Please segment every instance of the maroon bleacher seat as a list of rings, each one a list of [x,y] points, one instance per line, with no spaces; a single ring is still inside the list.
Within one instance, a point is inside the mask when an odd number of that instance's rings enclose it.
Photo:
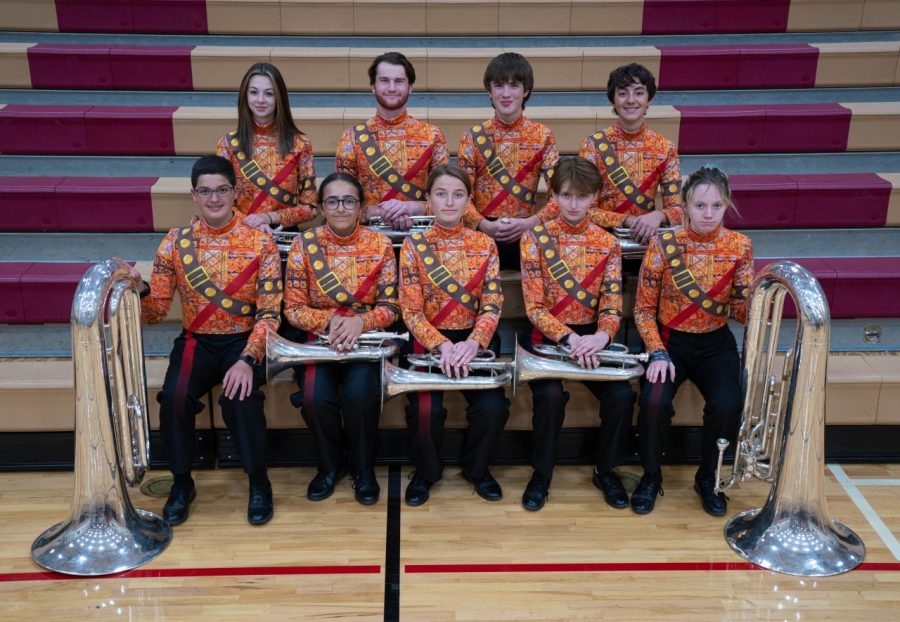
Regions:
[[[784,32],[787,27],[787,21],[791,0],[644,0],[643,21],[642,30],[643,34],[696,34],[719,33],[761,32]]]
[[[719,46],[657,46],[661,53],[658,85],[660,89],[732,89],[737,87],[737,80],[740,57],[740,47],[731,45]]]
[[[765,132],[766,116],[765,106],[756,105],[722,107],[716,106],[674,106],[681,114],[678,149],[680,153],[755,153],[761,151]]]
[[[58,27],[61,32],[133,32],[133,14],[130,0],[55,0]]]
[[[14,231],[52,231],[59,229],[59,219],[55,193],[56,187],[63,181],[64,177],[0,177],[0,230],[5,232]]]
[[[826,175],[789,175],[790,179],[797,184],[797,196],[794,214],[793,226],[798,228],[853,227],[880,227],[885,225],[892,187],[890,182],[873,173],[846,173]]]
[[[140,33],[163,34],[208,34],[208,29],[206,7],[206,0],[180,0],[176,3],[169,0],[129,0],[132,7],[134,32]]]
[[[0,262],[0,323],[18,324],[25,322],[25,315],[21,289],[21,276],[32,266],[32,262]]]
[[[871,257],[845,258],[827,258],[822,260],[834,269],[838,276],[835,282],[834,295],[830,301],[832,317],[843,318],[900,317],[900,257]]]
[[[87,136],[85,126],[85,114],[90,106],[38,106],[11,104],[0,110],[0,152],[7,153],[48,155],[49,154],[84,154],[87,150]]]
[[[169,33],[204,34],[208,32],[205,0],[55,0],[58,27],[61,32],[104,32],[165,34]]]
[[[51,88],[108,89],[113,87],[108,44],[51,44],[41,43],[31,47],[27,51],[28,62],[33,88]]]
[[[155,46],[115,45],[110,48],[110,63],[113,87],[119,89],[162,90],[193,90],[191,55],[194,46]]]
[[[763,152],[833,152],[846,150],[852,113],[850,109],[835,103],[822,103],[818,104],[783,104],[768,106],[766,111],[765,136],[762,147]]]
[[[33,262],[21,276],[21,292],[25,321],[31,324],[68,322],[70,318],[72,303],[77,286],[83,275],[93,263]]]
[[[815,83],[819,52],[818,48],[805,44],[770,44],[766,45],[741,46],[736,84],[738,88],[792,88],[813,87]]]
[[[56,187],[56,195],[59,217],[59,231],[101,232],[126,232],[153,231],[152,203],[150,190],[157,177],[120,178],[116,177],[69,177]]]
[[[825,260],[816,258],[787,258],[787,260],[797,263],[805,268],[819,281],[830,307],[834,298],[835,282],[838,276],[833,267],[828,264]],[[784,306],[784,317],[796,318],[796,309],[790,296],[786,296]],[[782,260],[766,258],[753,260],[756,273],[770,263]]]
[[[84,114],[89,153],[119,155],[174,155],[175,150],[172,118],[177,106],[93,106]]]
[[[725,225],[730,228],[742,229],[763,228],[788,228],[793,225],[797,190],[797,183],[786,175],[734,175],[729,179],[734,202],[741,215],[738,219],[730,211],[726,214]]]

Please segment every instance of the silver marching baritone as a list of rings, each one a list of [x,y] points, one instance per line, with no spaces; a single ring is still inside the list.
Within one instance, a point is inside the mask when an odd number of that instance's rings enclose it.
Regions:
[[[134,486],[140,483],[149,464],[149,428],[147,410],[146,383],[140,317],[139,283],[131,280],[129,266],[120,260],[108,260],[91,267],[80,281],[72,305],[71,320],[75,399],[75,453],[74,462],[75,490],[68,520],[53,525],[37,538],[32,545],[32,556],[38,564],[53,571],[71,575],[92,576],[123,572],[145,564],[162,553],[171,541],[172,529],[162,518],[150,512],[134,509],[123,483]]]
[[[782,261],[768,265],[755,279],[751,288],[742,359],[741,390],[745,401],[736,444],[734,463],[729,479],[721,479],[723,454],[729,443],[720,438],[716,491],[724,490],[753,476],[773,484],[764,507],[740,513],[725,525],[725,538],[731,547],[747,560],[768,569],[799,576],[828,576],[850,571],[863,561],[866,547],[856,533],[829,516],[825,495],[824,450],[826,375],[830,336],[830,314],[825,296],[818,281],[805,269],[794,262]],[[780,376],[774,369],[784,298],[790,292],[798,312],[795,347],[786,354]]]
[[[408,333],[377,332],[371,331],[362,333],[357,340],[356,347],[348,351],[339,351],[329,345],[327,336],[321,334],[318,340],[305,343],[299,343],[288,340],[269,329],[266,335],[266,377],[268,381],[287,368],[305,364],[322,363],[338,363],[356,361],[376,361],[393,356],[398,350],[397,340],[407,341],[409,337]]]
[[[642,259],[646,253],[647,245],[640,243],[633,238],[633,233],[631,228],[615,227],[610,230],[618,239],[620,244],[623,259]],[[675,227],[662,227],[658,229],[658,233],[674,232],[679,228]]]
[[[441,373],[432,373],[400,368],[385,360],[382,369],[382,394],[383,401],[405,392],[457,390],[483,390],[510,385],[514,395],[518,386],[530,381],[550,378],[589,381],[629,380],[643,375],[644,369],[640,363],[647,360],[647,354],[634,355],[618,348],[604,350],[596,354],[602,365],[593,369],[581,368],[569,355],[567,349],[554,346],[546,346],[540,349],[541,355],[530,353],[516,341],[514,358],[510,361],[494,360],[493,354],[475,359],[469,366],[472,370],[489,370],[491,375],[460,378],[450,378]],[[440,358],[432,354],[408,356],[408,361],[412,367],[440,367]]]
[[[379,217],[373,217],[365,223],[367,227],[390,238],[394,247],[399,248],[405,238],[415,233],[423,233],[432,227],[434,220],[434,215],[418,215],[409,217],[412,223],[410,229],[403,231],[394,229]],[[294,239],[303,232],[284,231],[279,228],[274,231],[275,242],[283,261],[287,259]]]

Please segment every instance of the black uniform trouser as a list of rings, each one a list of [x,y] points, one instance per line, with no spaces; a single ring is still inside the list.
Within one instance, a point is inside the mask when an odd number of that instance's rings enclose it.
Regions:
[[[491,389],[461,391],[467,403],[466,415],[468,427],[460,460],[462,467],[474,478],[478,479],[485,475],[499,439],[509,415],[510,402],[505,396],[504,390],[500,387]],[[431,482],[438,482],[442,477],[443,464],[440,454],[447,412],[443,405],[443,391],[408,393],[408,404],[405,409],[411,458],[415,466],[417,475]],[[442,334],[455,343],[465,340],[470,335],[470,330],[443,330]],[[499,351],[499,339],[496,334],[489,347],[494,353]],[[413,345],[404,346],[402,362],[405,366],[405,355],[413,351]]]
[[[601,422],[598,441],[596,463],[597,472],[601,474],[611,470],[622,462],[627,438],[630,430],[636,396],[628,381],[586,381],[582,382],[600,402],[599,415]],[[555,462],[557,441],[564,422],[566,405],[571,395],[563,389],[563,381],[556,379],[529,381],[533,399],[533,445],[531,463],[535,471],[548,481],[552,478],[553,468]],[[578,335],[595,334],[596,324],[568,326]],[[520,335],[520,343],[531,344],[534,337],[539,337],[542,343],[553,343],[547,337],[533,333],[529,335]]]
[[[675,413],[672,403],[678,387],[686,380],[692,380],[705,400],[701,446],[701,461],[697,474],[707,476],[715,474],[718,456],[717,438],[732,438],[738,422],[742,405],[739,386],[740,362],[734,337],[727,325],[711,333],[691,333],[661,328],[661,334],[668,332],[667,350],[675,367],[676,382],[650,383],[643,377],[638,420],[639,446],[642,464],[646,472],[654,472],[659,469],[665,441],[668,435],[671,420]]]
[[[319,470],[326,472],[339,470],[349,462],[354,472],[374,465],[377,428],[380,411],[380,368],[377,362],[356,361],[345,363],[310,364],[299,368],[296,375],[298,391],[291,395],[291,402],[296,407],[300,407],[302,416],[314,436],[319,456]]]
[[[162,389],[157,397],[160,404],[160,432],[168,451],[171,472],[176,475],[190,474],[194,453],[196,415],[204,409],[200,399],[222,380],[225,374],[238,360],[246,345],[249,333],[226,335],[191,334],[184,331],[175,340]],[[264,395],[259,389],[265,379],[261,368],[256,365],[251,394],[242,400],[226,398],[223,392],[219,400],[224,420],[234,440],[245,470],[248,474],[258,472],[266,466],[266,424],[263,405]]]

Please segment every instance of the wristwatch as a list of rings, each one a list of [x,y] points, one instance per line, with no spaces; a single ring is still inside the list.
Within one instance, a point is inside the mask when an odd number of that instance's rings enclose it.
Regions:
[[[256,359],[252,356],[248,354],[242,354],[238,359],[246,363],[252,367],[256,367],[257,363]]]

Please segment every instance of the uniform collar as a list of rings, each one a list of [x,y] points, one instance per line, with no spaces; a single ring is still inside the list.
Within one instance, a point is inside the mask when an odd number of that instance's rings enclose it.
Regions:
[[[435,222],[432,229],[436,233],[437,237],[445,239],[452,239],[460,236],[465,228],[461,220],[455,227],[447,228]]]
[[[198,233],[215,236],[227,234],[243,220],[242,216],[233,208],[231,220],[223,226],[218,228],[210,226],[202,217],[198,217],[197,220]]]
[[[625,130],[617,120],[615,126],[618,133],[623,137],[631,140],[639,138],[643,135],[647,127],[646,121],[636,130],[632,132]]]
[[[393,119],[386,119],[376,112],[374,119],[376,125],[382,127],[395,127],[404,124],[408,118],[408,112],[405,108],[402,113]]]
[[[525,116],[523,112],[516,120],[511,123],[506,123],[501,120],[495,115],[492,121],[494,128],[498,130],[508,132],[520,128],[525,121]]]
[[[722,230],[722,226],[720,225],[711,231],[706,233],[698,233],[691,229],[689,225],[686,225],[685,230],[689,239],[696,242],[705,243],[714,241],[719,235]]]
[[[557,217],[557,221],[561,232],[568,234],[577,234],[584,233],[590,224],[590,218],[586,215],[584,219],[575,225],[572,225],[561,216]]]
[[[361,233],[362,226],[358,223],[355,228],[348,236],[339,236],[326,224],[323,228],[323,234],[326,241],[332,244],[340,246],[349,246],[355,244]]]

